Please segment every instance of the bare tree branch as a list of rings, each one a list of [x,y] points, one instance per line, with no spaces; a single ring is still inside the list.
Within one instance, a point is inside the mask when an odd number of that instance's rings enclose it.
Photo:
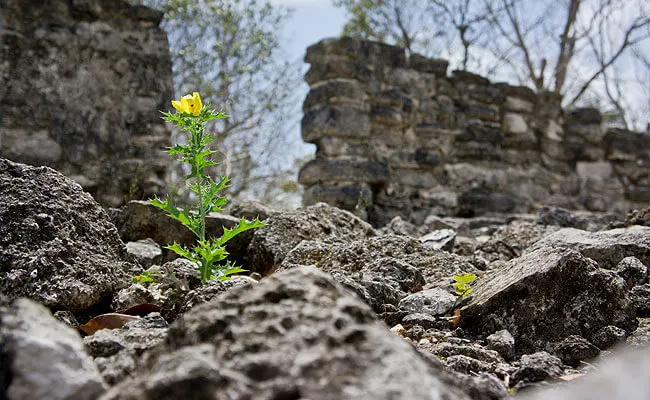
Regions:
[[[587,79],[578,92],[569,103],[569,105],[574,105],[579,98],[585,93],[591,84],[593,82],[602,74],[631,46],[650,37],[650,33],[635,39],[631,39],[632,35],[639,29],[650,26],[650,18],[646,17],[646,18],[639,19],[627,29],[624,38],[617,51],[605,62],[601,64],[599,69],[588,79]]]

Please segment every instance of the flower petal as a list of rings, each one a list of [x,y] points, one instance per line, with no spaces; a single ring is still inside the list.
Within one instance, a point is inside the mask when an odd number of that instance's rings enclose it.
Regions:
[[[200,96],[198,92],[194,92],[192,96],[192,100],[191,104],[193,105],[193,115],[197,117],[200,113],[202,108],[202,102]]]
[[[190,105],[191,96],[183,96],[180,101],[181,102],[182,112],[187,113],[191,113],[192,111],[192,109]]]
[[[171,102],[173,107],[179,112],[184,112],[181,102],[180,102],[176,100],[172,100]]]

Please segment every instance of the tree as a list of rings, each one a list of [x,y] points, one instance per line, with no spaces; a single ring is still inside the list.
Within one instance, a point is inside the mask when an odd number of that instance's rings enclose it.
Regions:
[[[534,87],[537,91],[549,91],[562,95],[564,107],[592,105],[612,111],[619,115],[622,126],[639,128],[650,119],[647,110],[648,96],[642,94],[650,85],[647,62],[650,33],[650,5],[643,0],[416,0],[418,9],[426,9],[418,23],[407,26],[399,22],[391,1],[336,0],[334,4],[345,8],[350,16],[344,33],[354,35],[362,31],[361,37],[382,39],[381,33],[398,32],[404,27],[403,37],[415,37],[422,26],[437,26],[438,39],[447,44],[422,46],[417,40],[409,49],[431,56],[449,57],[454,68],[470,69],[494,79],[503,79]],[[396,36],[383,34],[384,40],[404,47],[404,41],[396,40]],[[644,99],[632,99],[633,93],[641,93]]]
[[[288,171],[292,166],[291,153],[286,151],[290,138],[290,123],[297,112],[296,88],[300,81],[300,62],[283,61],[280,33],[292,10],[272,6],[269,1],[245,0],[141,0],[144,4],[166,12],[163,27],[168,34],[173,62],[175,91],[180,95],[198,90],[206,101],[230,116],[226,119],[213,121],[209,128],[221,153],[218,170],[211,173],[232,176],[229,196],[236,197],[255,189],[264,191],[265,185],[277,185],[288,176]]]
[[[395,44],[411,51],[419,50],[428,48],[433,38],[439,34],[431,27],[427,27],[425,16],[426,7],[421,0],[333,0],[334,5],[345,9],[349,15],[349,19],[343,30],[343,35],[353,36]]]

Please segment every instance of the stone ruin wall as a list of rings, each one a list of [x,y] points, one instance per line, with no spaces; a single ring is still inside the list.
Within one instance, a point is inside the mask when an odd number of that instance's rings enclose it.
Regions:
[[[116,206],[128,199],[146,197],[165,188],[169,159],[161,149],[170,145],[170,131],[161,119],[158,110],[167,109],[173,94],[171,60],[166,33],[159,27],[163,16],[161,12],[139,6],[132,7],[124,0],[0,0],[0,10],[2,39],[0,46],[0,157],[35,165],[48,165],[73,178],[105,206]]]
[[[649,134],[605,128],[599,111],[586,108],[564,113],[560,106],[560,99],[549,92],[537,94],[528,88],[498,83],[468,72],[455,71],[449,77],[447,61],[406,54],[403,49],[375,42],[344,38],[324,40],[310,47],[304,60],[312,65],[305,77],[311,88],[303,106],[302,135],[305,141],[317,145],[316,157],[300,169],[299,180],[306,188],[302,202],[309,204],[322,201],[350,210],[365,206],[369,221],[379,227],[398,215],[419,225],[429,214],[465,216],[495,213],[533,212],[542,204],[580,210],[624,212],[650,203],[650,138]]]

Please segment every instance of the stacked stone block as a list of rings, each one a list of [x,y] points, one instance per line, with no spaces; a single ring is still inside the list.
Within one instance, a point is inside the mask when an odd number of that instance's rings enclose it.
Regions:
[[[159,110],[168,109],[173,94],[170,52],[166,34],[159,26],[163,16],[161,12],[141,6],[132,6],[125,0],[3,0],[0,12],[2,40],[0,44],[0,157],[29,164],[50,166],[73,178],[105,206],[116,206],[129,199],[146,197],[163,190],[167,179],[169,159],[162,150],[169,145],[171,132],[160,118]]]
[[[302,128],[303,140],[317,145],[316,157],[301,169],[299,179],[305,187],[304,204],[322,201],[347,209],[366,207],[371,224],[382,225],[397,215],[421,224],[428,215],[468,215],[532,211],[543,203],[578,209],[624,211],[648,202],[648,154],[650,143],[648,134],[605,129],[599,112],[590,108],[564,113],[560,106],[561,99],[552,93],[535,93],[527,88],[492,82],[485,78],[465,71],[454,71],[448,77],[446,61],[426,58],[416,54],[407,56],[401,48],[359,39],[325,39],[307,49],[306,61],[312,65],[305,77],[311,89],[305,101]]]

